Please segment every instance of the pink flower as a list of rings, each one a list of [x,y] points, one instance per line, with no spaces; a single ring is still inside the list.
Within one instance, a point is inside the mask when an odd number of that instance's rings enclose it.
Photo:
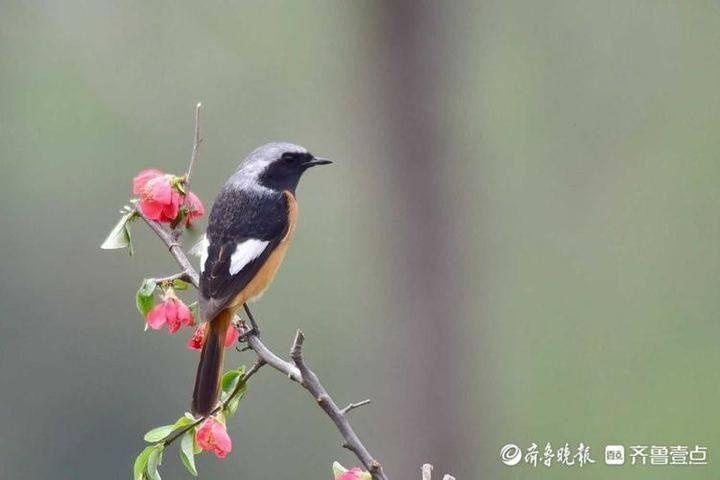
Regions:
[[[363,476],[364,472],[360,467],[354,467],[336,477],[336,480],[360,480]]]
[[[332,467],[333,473],[335,480],[372,480],[372,476],[369,472],[365,471],[358,467],[354,467],[348,470],[340,464],[338,462],[334,462]]]
[[[190,326],[194,325],[194,320],[191,312],[189,308],[186,304],[176,297],[172,289],[168,289],[163,301],[152,308],[147,315],[147,323],[153,330],[159,330],[163,325],[167,324],[170,332],[173,333],[177,332],[183,325]]]
[[[139,205],[140,209],[144,215],[153,220],[164,222],[172,222],[178,215],[181,196],[179,192],[174,189],[169,175],[164,175],[150,180],[146,183],[140,196],[140,201]]]
[[[205,340],[207,325],[206,323],[203,323],[197,327],[190,338],[188,340],[187,344],[188,348],[196,350],[201,350]]]
[[[189,192],[185,200],[187,206],[187,210],[185,220],[186,225],[189,225],[191,221],[204,215],[204,206],[200,200],[193,192]]]
[[[218,458],[225,458],[227,454],[232,448],[232,441],[227,433],[225,425],[213,417],[208,417],[197,430],[196,435],[196,440],[198,445],[202,450],[213,451]]]
[[[239,333],[237,329],[231,324],[226,333],[226,337],[225,339],[224,346],[227,348],[231,347],[235,344],[239,337]]]
[[[139,203],[139,207],[142,213],[147,217],[153,220],[164,222],[172,222],[177,217],[182,196],[173,185],[173,176],[162,172],[156,169],[148,169],[140,172],[133,178],[133,194],[138,195],[140,199]]]
[[[198,196],[189,191],[186,197],[180,192],[176,183],[184,180],[156,169],[146,169],[138,173],[133,179],[133,194],[139,196],[139,209],[148,219],[169,223],[174,222],[180,212],[180,208],[184,203],[187,209],[184,223],[188,226],[191,221],[204,215],[204,207]]]
[[[141,195],[148,181],[156,177],[163,176],[164,174],[163,172],[157,169],[147,169],[139,172],[133,179],[133,195]]]
[[[207,334],[207,323],[203,323],[197,327],[189,339],[187,343],[188,348],[195,350],[201,350]],[[239,337],[239,331],[231,325],[228,329],[225,337],[224,346],[227,348],[233,346]]]

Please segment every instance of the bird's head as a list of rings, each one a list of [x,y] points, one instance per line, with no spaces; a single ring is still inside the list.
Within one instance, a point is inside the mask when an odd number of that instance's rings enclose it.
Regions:
[[[333,163],[326,159],[316,157],[301,146],[288,143],[269,143],[254,150],[240,165],[235,175],[246,181],[251,180],[263,187],[278,191],[288,190],[294,192],[301,176],[308,169],[315,166]]]

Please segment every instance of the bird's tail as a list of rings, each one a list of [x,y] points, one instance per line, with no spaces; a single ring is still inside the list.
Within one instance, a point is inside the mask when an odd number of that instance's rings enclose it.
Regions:
[[[225,309],[216,318],[209,322],[208,330],[202,350],[197,370],[191,406],[193,413],[206,416],[212,411],[216,404],[218,398],[219,386],[222,370],[225,337],[233,315],[232,311]]]

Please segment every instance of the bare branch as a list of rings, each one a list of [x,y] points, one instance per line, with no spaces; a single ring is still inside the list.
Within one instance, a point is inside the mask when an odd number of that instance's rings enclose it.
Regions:
[[[371,399],[366,399],[360,402],[350,403],[340,411],[344,414],[346,414],[355,409],[369,404],[371,403]]]
[[[249,345],[254,352],[270,366],[284,374],[291,380],[302,384],[302,378],[299,370],[292,364],[283,360],[266,347],[260,339],[260,338],[255,335],[249,335],[247,339]]]
[[[175,274],[164,277],[154,278],[153,280],[158,284],[171,282],[175,280],[181,280],[192,283],[192,279],[188,273],[189,272],[180,272]]]
[[[194,136],[192,152],[190,158],[187,170],[183,178],[183,189],[185,193],[183,197],[182,205],[185,207],[187,213],[189,214],[189,199],[191,175],[193,167],[196,162],[198,156],[199,146],[202,141],[200,134],[200,112],[202,105],[201,101],[196,104],[195,115]],[[172,237],[176,240],[179,238],[182,233],[185,222],[180,220],[171,232]]]
[[[192,151],[187,171],[185,177],[185,188],[188,193],[190,189],[190,182],[192,170],[195,162],[196,162],[198,154],[199,146],[203,139],[200,136],[200,111],[202,107],[202,103],[198,102],[196,106],[195,115],[194,138]],[[186,199],[187,202],[187,196]]]
[[[184,251],[180,248],[181,246],[169,231],[167,230],[159,223],[146,217],[139,208],[135,211],[148,225],[166,245],[177,262],[186,274],[193,285],[197,288],[199,288],[199,276],[192,265]]]
[[[300,371],[302,378],[301,385],[312,394],[320,406],[336,425],[344,439],[344,447],[352,451],[377,480],[387,480],[381,465],[369,452],[363,444],[351,426],[346,416],[328,393],[317,377],[307,366],[304,360],[302,350],[304,339],[303,332],[297,330],[291,351],[291,358]]]
[[[261,369],[266,363],[263,359],[259,358],[258,358],[254,364],[251,367],[245,374],[243,378],[245,382]]]

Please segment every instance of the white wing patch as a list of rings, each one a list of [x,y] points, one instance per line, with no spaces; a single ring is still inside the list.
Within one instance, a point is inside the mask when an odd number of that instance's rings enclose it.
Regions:
[[[200,272],[203,273],[205,265],[208,255],[209,240],[206,235],[202,235],[204,236],[190,249],[189,254],[201,257],[200,258]]]
[[[270,242],[254,239],[250,239],[238,244],[235,251],[231,257],[231,263],[229,269],[229,274],[234,275],[241,271],[246,265],[256,258],[260,256]]]

